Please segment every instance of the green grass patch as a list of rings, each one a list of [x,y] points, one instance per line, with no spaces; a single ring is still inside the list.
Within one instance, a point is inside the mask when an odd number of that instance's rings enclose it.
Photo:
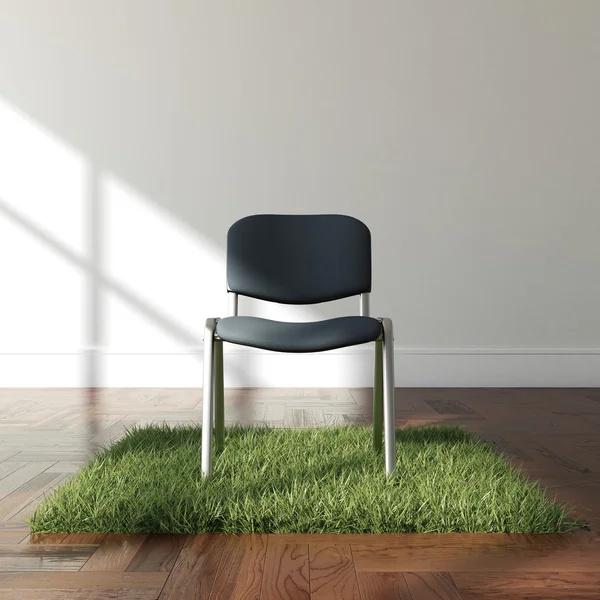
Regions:
[[[198,533],[203,532],[254,533],[536,532],[563,532],[580,526],[580,522],[570,519],[564,505],[548,497],[538,483],[529,481],[525,473],[514,468],[488,444],[462,428],[445,426],[408,427],[397,430],[397,467],[394,477],[385,476],[383,455],[372,450],[372,429],[355,426],[303,429],[283,429],[237,426],[226,430],[225,450],[213,460],[213,475],[207,480],[200,475],[201,427],[171,427],[164,425],[130,429],[125,437],[107,449],[39,505],[30,521],[32,532]]]

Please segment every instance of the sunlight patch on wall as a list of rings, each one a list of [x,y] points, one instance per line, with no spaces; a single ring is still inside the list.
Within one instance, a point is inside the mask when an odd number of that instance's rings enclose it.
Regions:
[[[0,197],[27,219],[60,241],[72,251],[80,253],[85,252],[84,206],[82,201],[87,192],[89,171],[86,159],[76,150],[40,126],[28,116],[16,109],[0,98]]]
[[[0,97],[0,254],[2,258],[2,310],[0,314],[0,350],[10,352],[77,351],[83,343],[84,288],[86,273],[68,257],[75,253],[80,259],[85,249],[85,203],[89,188],[89,165],[83,156]]]
[[[110,173],[103,177],[100,186],[100,195],[105,213],[104,217],[105,251],[104,259],[105,271],[108,278],[140,300],[139,304],[128,302],[119,295],[108,290],[106,297],[106,323],[105,338],[108,351],[170,352],[187,350],[190,346],[201,345],[205,318],[209,316],[225,315],[227,308],[227,297],[225,283],[225,253],[180,219]]]

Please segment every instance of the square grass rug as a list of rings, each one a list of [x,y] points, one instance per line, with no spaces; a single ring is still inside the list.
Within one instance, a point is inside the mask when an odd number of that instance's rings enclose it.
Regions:
[[[547,496],[539,484],[528,480],[525,473],[514,468],[488,444],[461,427],[442,426],[408,427],[397,430],[397,468],[392,478],[385,475],[383,454],[373,451],[372,429],[358,426],[300,429],[237,426],[226,430],[224,451],[213,458],[213,474],[208,480],[201,476],[201,428],[159,425],[133,429],[45,499],[30,519],[31,532],[199,533],[206,532],[243,533],[356,533],[449,532],[561,532],[576,528],[580,523],[569,518],[566,506]]]

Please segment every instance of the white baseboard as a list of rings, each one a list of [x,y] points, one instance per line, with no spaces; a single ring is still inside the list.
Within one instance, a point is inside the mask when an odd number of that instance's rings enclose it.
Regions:
[[[446,348],[426,349],[396,347],[396,387],[600,387],[600,349],[472,348]],[[238,347],[228,347],[225,352],[225,386],[230,387],[367,387],[372,385],[373,351],[367,345],[324,353],[295,355],[265,352]],[[96,385],[106,387],[202,387],[202,351],[193,349],[179,353],[108,352],[98,355]],[[0,387],[76,387],[89,385],[86,353],[0,353]]]

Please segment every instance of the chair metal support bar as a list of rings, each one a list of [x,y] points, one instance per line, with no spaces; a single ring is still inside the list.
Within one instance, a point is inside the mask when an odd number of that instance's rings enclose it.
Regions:
[[[201,466],[204,475],[209,476],[211,471],[212,463],[213,410],[214,402],[214,336],[216,321],[213,317],[206,320],[204,339],[204,370],[203,393],[202,445]]]
[[[377,453],[382,450],[383,427],[383,340],[377,340],[375,343],[375,363],[374,376],[373,399],[373,435],[374,449]]]
[[[238,294],[234,292],[228,292],[229,306],[229,316],[238,316]]]
[[[394,342],[392,320],[388,318],[381,318],[383,330],[383,410],[384,432],[385,465],[387,474],[392,475],[395,469],[396,463],[395,420],[395,388],[394,365],[394,349],[393,344]]]
[[[224,448],[224,431],[225,427],[224,414],[224,391],[223,356],[223,341],[215,339],[214,344],[213,369],[214,367],[214,382],[213,384],[214,390],[213,394],[214,398],[214,420],[215,448],[216,452],[221,452]]]
[[[370,293],[360,293],[360,316],[370,316]]]

